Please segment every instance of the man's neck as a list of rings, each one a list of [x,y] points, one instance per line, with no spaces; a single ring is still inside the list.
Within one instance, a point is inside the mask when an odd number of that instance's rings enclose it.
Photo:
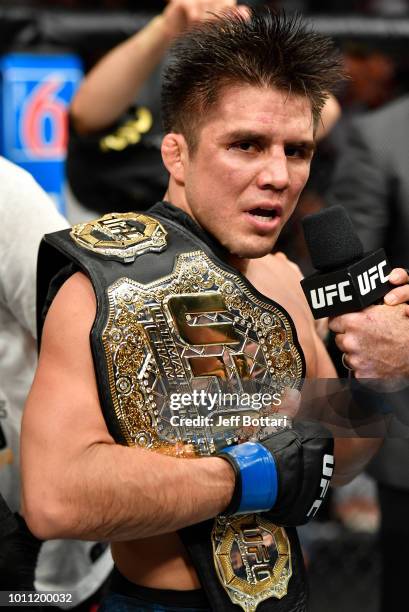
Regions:
[[[236,255],[230,253],[227,258],[227,263],[236,269],[242,274],[245,275],[248,268],[249,262],[250,260],[247,258],[242,258]]]
[[[184,198],[180,200],[176,197],[172,199],[172,192],[169,188],[168,191],[165,193],[164,200],[171,203],[175,207],[180,209],[192,219],[198,225],[202,227],[197,219],[192,215],[190,208]],[[249,259],[240,257],[226,251],[226,255],[225,259],[228,264],[233,267],[245,276],[249,263]]]

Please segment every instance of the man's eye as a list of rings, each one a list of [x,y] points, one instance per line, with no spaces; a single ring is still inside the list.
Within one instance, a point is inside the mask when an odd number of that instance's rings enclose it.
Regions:
[[[253,143],[246,141],[242,141],[244,142],[238,142],[231,145],[231,148],[240,149],[238,150],[245,151],[252,151],[256,149],[256,145]]]
[[[312,156],[311,155],[311,151],[305,147],[301,146],[293,146],[289,145],[285,147],[285,153],[287,157],[294,158],[292,157],[298,158],[307,159]]]

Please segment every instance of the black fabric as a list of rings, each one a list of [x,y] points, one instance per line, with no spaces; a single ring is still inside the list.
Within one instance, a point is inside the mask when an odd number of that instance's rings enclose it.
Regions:
[[[13,513],[12,513],[2,495],[0,493],[0,538],[4,537],[15,531],[18,527],[16,519]]]
[[[14,528],[8,531],[7,535],[3,535],[0,540],[0,590],[34,590],[34,574],[38,556],[43,541],[36,538],[29,530],[23,518],[17,513],[13,514],[14,524]]]
[[[323,473],[323,459],[326,454],[333,455],[334,449],[333,439],[329,431],[319,423],[313,422],[295,422],[292,429],[277,433],[261,443],[273,454],[277,466],[279,486],[277,500],[272,510],[266,513],[269,519],[280,525],[295,526],[305,524],[313,516],[307,516],[315,500],[320,498]]]
[[[385,485],[378,484],[378,494],[381,513],[381,521],[379,533],[379,541],[382,561],[381,578],[381,603],[380,612],[390,612],[394,610],[407,610],[407,586],[409,582],[409,566],[406,552],[409,548],[409,491]]]
[[[351,220],[342,206],[334,206],[306,216],[302,221],[305,239],[314,269],[321,271],[331,271],[350,264],[363,256],[363,246],[355,230]]]

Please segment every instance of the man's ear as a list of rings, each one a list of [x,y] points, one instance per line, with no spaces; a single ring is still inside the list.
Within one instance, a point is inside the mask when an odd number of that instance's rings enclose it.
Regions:
[[[182,134],[174,133],[168,133],[163,137],[161,148],[162,158],[165,166],[169,173],[177,182],[184,183],[186,167],[188,159],[188,147],[185,139]]]

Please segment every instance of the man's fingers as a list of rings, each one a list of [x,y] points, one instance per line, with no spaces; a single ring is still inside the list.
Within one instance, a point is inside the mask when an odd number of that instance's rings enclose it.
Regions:
[[[389,292],[385,295],[384,300],[385,304],[392,306],[393,305],[403,304],[404,303],[409,302],[409,284],[405,284],[395,288]]]
[[[387,293],[384,298],[384,303],[388,305],[396,305],[405,303],[409,301],[409,275],[406,269],[400,268],[394,268],[390,274],[388,279],[391,284],[397,285],[395,288]]]
[[[238,5],[237,7],[236,5],[235,12],[236,12],[242,17],[245,19],[249,19],[250,15],[250,7],[249,7],[245,5]],[[288,262],[291,263],[293,262]]]
[[[409,275],[407,271],[403,268],[394,268],[391,272],[388,279],[390,283],[391,283],[395,285],[401,285],[405,284],[409,282]]]
[[[192,25],[201,21],[214,18],[215,14],[236,7],[236,0],[170,0],[170,4],[177,6],[184,11],[186,21],[188,25]]]
[[[328,326],[331,331],[337,334],[344,333],[345,329],[345,325],[344,323],[343,316],[336,316],[338,317],[329,318],[328,321]]]

